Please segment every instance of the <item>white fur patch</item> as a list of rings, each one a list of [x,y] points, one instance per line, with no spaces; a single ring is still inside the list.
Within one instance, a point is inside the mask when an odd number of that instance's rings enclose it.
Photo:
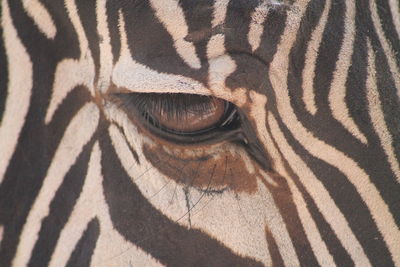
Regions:
[[[23,0],[22,2],[25,10],[30,17],[34,20],[34,22],[42,33],[49,39],[54,39],[57,33],[57,29],[53,20],[50,14],[42,4],[39,0]]]
[[[29,108],[32,88],[32,63],[28,54],[25,48],[19,39],[17,32],[12,22],[7,1],[2,1],[1,27],[3,28],[4,42],[6,52],[8,59],[8,93],[3,116],[0,126],[0,146],[1,150],[0,163],[0,184],[1,184],[10,160],[14,152]],[[0,68],[5,68],[5,65]]]
[[[226,17],[227,9],[229,2],[229,0],[215,0],[214,5],[214,7],[212,25],[214,27],[223,23],[224,23]]]
[[[211,37],[207,45],[207,55],[208,59],[212,59],[220,56],[225,54],[225,48],[224,44],[225,36],[222,34],[216,34]]]

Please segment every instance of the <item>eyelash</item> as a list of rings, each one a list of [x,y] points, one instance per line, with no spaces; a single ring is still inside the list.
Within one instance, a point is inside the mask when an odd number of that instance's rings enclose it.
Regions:
[[[144,94],[131,94],[127,100],[129,104],[135,106],[137,110],[151,114],[156,114],[165,113],[169,119],[174,120],[180,120],[184,118],[185,114],[191,112],[195,114],[201,114],[213,108],[212,98],[208,96],[185,94],[162,94],[150,93]]]
[[[181,144],[190,144],[206,142],[218,142],[234,138],[238,132],[241,126],[241,116],[235,106],[231,103],[215,97],[190,94],[168,94],[146,93],[121,93],[119,94],[114,94],[112,98],[129,114],[140,121],[141,119],[141,124],[154,134],[168,141]],[[209,111],[210,113],[216,110],[215,101],[218,101],[219,105],[224,104],[223,114],[218,122],[205,128],[192,131],[185,131],[173,129],[166,126],[155,117],[156,113],[159,112],[170,121],[184,121],[188,112],[193,112],[191,116],[199,117],[206,116]]]

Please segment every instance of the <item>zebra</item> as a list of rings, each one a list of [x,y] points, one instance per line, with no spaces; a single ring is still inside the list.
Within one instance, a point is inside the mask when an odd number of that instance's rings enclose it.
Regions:
[[[0,85],[0,266],[361,266],[400,266],[400,104],[400,2],[395,0],[90,0],[1,0]]]

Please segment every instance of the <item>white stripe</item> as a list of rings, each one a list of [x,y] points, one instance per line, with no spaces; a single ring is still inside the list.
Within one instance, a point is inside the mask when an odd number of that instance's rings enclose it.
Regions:
[[[65,3],[69,17],[77,34],[81,53],[79,60],[71,59],[65,59],[58,63],[55,74],[55,80],[54,80],[52,96],[47,111],[45,119],[46,124],[50,123],[55,112],[66,96],[78,85],[84,85],[94,97],[94,88],[95,68],[93,60],[84,31],[83,27],[80,20],[75,3],[75,1],[66,0]]]
[[[91,154],[88,171],[82,191],[69,219],[62,231],[49,265],[54,267],[65,266],[89,222],[95,217],[99,220],[100,226],[100,232],[91,260],[91,266],[162,266],[159,262],[129,242],[115,230],[110,217],[110,212],[105,199],[102,186],[103,178],[101,171],[101,151],[98,143],[96,143]]]
[[[55,78],[53,86],[53,90],[50,103],[48,107],[45,119],[46,124],[50,123],[56,111],[59,106],[67,96],[76,86],[83,85],[87,88],[91,88],[93,84],[94,72],[94,66],[87,60],[83,60],[65,59],[57,65],[55,74]]]
[[[338,208],[328,192],[320,181],[312,172],[309,168],[293,150],[287,142],[273,114],[271,112],[268,116],[268,122],[270,126],[272,134],[277,143],[280,150],[287,160],[289,164],[315,202],[319,210],[333,230],[340,241],[356,265],[361,266],[371,266],[364,252],[362,247],[354,235],[344,216]]]
[[[155,71],[144,65],[132,60],[131,52],[128,47],[125,26],[125,21],[120,11],[119,19],[121,42],[121,54],[119,59],[115,65],[112,76],[112,81],[117,87],[134,92],[144,92],[148,93],[152,92],[163,93],[187,93],[191,92],[199,94],[210,94],[209,90],[197,81],[183,76],[161,73]]]
[[[313,156],[322,160],[335,167],[347,177],[348,181],[352,183],[362,199],[365,203],[382,234],[388,244],[400,243],[400,231],[394,231],[398,228],[390,211],[374,184],[370,180],[370,178],[364,170],[360,168],[354,160],[348,157],[342,152],[327,144],[318,139],[304,127],[296,116],[291,106],[286,83],[282,83],[282,77],[287,77],[288,73],[288,55],[290,48],[293,44],[295,35],[289,32],[285,32],[282,40],[271,66],[270,72],[271,82],[276,94],[278,110],[285,124],[291,132],[296,140]],[[351,257],[359,257],[350,250]],[[340,239],[343,242],[347,240]]]
[[[113,62],[113,57],[110,36],[109,32],[107,14],[106,10],[106,6],[107,0],[97,0],[96,8],[97,22],[97,29],[101,40],[99,45],[100,53],[100,64],[99,75],[97,84],[97,88],[100,92],[105,93],[110,85],[110,79],[112,74]]]
[[[89,141],[92,137],[97,127],[99,119],[99,111],[96,105],[92,103],[88,103],[77,113],[68,126],[53,159],[38,195],[30,211],[22,232],[20,237],[20,241],[18,245],[17,252],[12,265],[17,267],[24,266],[28,263],[31,256],[32,250],[38,237],[42,221],[49,213],[49,206],[68,171],[77,159],[83,148]]]
[[[315,101],[314,84],[316,61],[317,63],[318,52],[322,39],[331,5],[331,0],[326,0],[324,9],[317,26],[313,32],[307,50],[305,58],[305,64],[302,77],[303,81],[303,100],[305,104],[305,109],[313,115],[315,115],[317,111],[317,107]]]
[[[250,117],[257,117],[256,123],[257,129],[260,138],[264,143],[270,156],[274,159],[274,170],[282,176],[288,183],[291,192],[293,196],[293,200],[296,207],[305,232],[316,257],[321,266],[335,266],[334,261],[327,248],[312,217],[307,208],[307,206],[301,194],[293,182],[285,167],[285,165],[279,152],[274,142],[280,140],[273,140],[266,128],[266,123],[267,119],[266,110],[267,98],[263,95],[254,92],[250,92],[250,96],[252,105],[251,106]],[[272,184],[276,184],[273,180],[269,178],[272,182]]]
[[[218,34],[209,39],[207,46],[207,56],[209,60],[209,86],[213,96],[222,98],[235,104],[239,107],[245,103],[247,98],[245,88],[239,88],[234,91],[226,86],[226,78],[236,70],[236,63],[226,51],[224,43],[226,37],[222,34]],[[217,0],[214,4],[212,27],[215,27],[224,23],[226,18],[229,1],[227,0]]]
[[[45,34],[48,39],[54,39],[57,33],[57,30],[54,22],[50,14],[43,5],[38,1],[40,0],[23,0],[23,4],[24,8],[29,16],[34,20],[34,22],[42,33]]]
[[[389,0],[390,10],[392,15],[393,21],[393,23],[397,32],[397,35],[399,39],[400,37],[400,1],[398,0]]]
[[[214,9],[213,14],[212,27],[215,27],[219,25],[224,23],[226,18],[228,3],[229,5],[230,0],[215,0],[213,7]]]
[[[368,65],[367,96],[369,107],[369,111],[375,131],[376,131],[380,139],[383,148],[388,158],[391,168],[396,176],[399,183],[400,181],[400,169],[398,160],[396,158],[392,145],[393,141],[387,127],[382,109],[382,105],[380,101],[380,98],[377,87],[375,59],[375,54],[369,41],[368,43]],[[400,265],[400,246],[399,229],[395,227],[396,228],[389,229],[394,225],[381,223],[379,224],[379,229],[382,234],[395,263],[395,265]]]
[[[297,33],[300,25],[299,21],[304,15],[305,7],[304,3],[298,3],[299,9],[288,13],[288,23],[279,45],[270,69],[269,76],[276,95],[277,105],[278,111],[282,118],[283,122],[297,141],[314,156],[323,160],[336,167],[345,174],[356,187],[360,193],[361,197],[366,201],[367,205],[375,211],[377,206],[383,208],[383,215],[392,216],[385,211],[385,206],[376,189],[370,182],[363,171],[352,161],[342,153],[327,145],[317,139],[309,132],[305,129],[296,116],[291,106],[286,80],[288,74],[289,54],[294,44]],[[291,148],[280,131],[276,121],[272,114],[268,116],[273,136],[280,135],[278,144],[282,152],[288,159],[290,165],[301,179],[307,190],[316,202],[318,207],[355,263],[365,266],[370,266],[369,262],[356,238],[355,238],[344,217],[324,187],[298,155]],[[371,201],[375,204],[375,207],[370,207]]]
[[[225,45],[224,47],[225,36],[222,34],[216,34],[211,37],[207,45],[207,55],[208,59],[212,59],[225,54]],[[229,0],[215,0],[213,8],[214,8],[213,13],[212,27],[215,27],[224,23],[225,19],[226,19],[227,7],[229,3]]]
[[[155,12],[157,17],[172,37],[176,49],[178,53],[181,57],[187,64],[193,68],[197,69],[201,68],[201,64],[199,59],[197,56],[195,48],[193,44],[184,40],[184,39],[188,34],[188,26],[185,19],[183,11],[176,0],[150,0],[151,5]]]
[[[125,168],[126,172],[131,176],[129,177],[135,178],[135,171],[139,168],[135,159],[123,134],[115,125],[111,125],[108,130],[113,145],[122,164]],[[144,148],[140,147],[140,151]]]
[[[100,196],[102,196],[101,177],[102,178],[100,161],[101,159],[101,153],[97,141],[92,150],[87,173],[82,191],[67,222],[62,230],[49,264],[50,267],[66,266],[67,262],[86,228],[89,222],[95,217],[98,208],[101,208],[102,200]]]
[[[316,224],[311,215],[307,207],[307,205],[303,197],[293,181],[289,178],[290,179],[286,179],[293,195],[293,200],[295,205],[298,212],[299,217],[308,240],[316,258],[320,266],[336,266],[335,262],[327,247],[325,243],[322,239],[321,234],[318,229]]]
[[[139,162],[146,162],[146,158],[143,154],[143,150],[142,148],[143,142],[151,143],[150,139],[140,133],[136,127],[131,121],[128,116],[126,112],[122,111],[119,106],[111,103],[107,103],[103,108],[104,114],[109,122],[113,122],[123,129],[123,134],[128,142],[130,147],[136,152],[139,160]],[[132,163],[136,163],[135,159]],[[121,139],[125,141],[125,138]]]
[[[263,203],[266,210],[264,214],[265,218],[265,223],[272,235],[275,241],[278,248],[280,254],[284,262],[285,266],[300,266],[299,259],[294,247],[286,226],[285,222],[271,194],[266,186],[262,182],[258,181],[258,185],[259,191],[258,195],[261,199],[260,203]],[[246,210],[252,210],[251,205]],[[257,201],[252,200],[254,206]],[[267,265],[268,266],[272,266],[275,264]],[[243,202],[242,198],[240,201]]]
[[[2,225],[0,225],[0,245],[1,247],[1,243],[3,239],[4,231],[4,226]]]
[[[81,55],[81,59],[84,56],[85,52],[91,53],[90,52],[90,51],[87,38],[86,38],[84,29],[80,20],[80,16],[79,16],[77,7],[76,6],[76,0],[64,0],[65,6],[66,7],[69,18],[73,26],[78,38]]]
[[[248,40],[252,48],[253,53],[260,45],[262,36],[264,28],[264,23],[267,17],[269,10],[269,6],[271,5],[268,1],[264,1],[258,6],[257,6],[251,16],[251,22],[249,27]]]
[[[348,76],[348,72],[352,62],[353,49],[355,34],[355,1],[347,1],[346,6],[344,36],[341,49],[336,64],[336,70],[335,70],[329,93],[329,105],[331,109],[333,117],[338,121],[355,137],[365,144],[367,144],[367,140],[363,133],[361,132],[349,113],[345,97],[346,97],[346,84]],[[354,88],[350,88],[350,90],[354,90]]]
[[[2,1],[1,27],[3,28],[4,41],[5,49],[8,60],[8,94],[3,115],[3,117],[0,122],[0,185],[4,177],[8,164],[14,152],[29,108],[32,88],[32,64],[29,55],[19,39],[17,32],[12,22],[7,1]],[[2,69],[7,66],[1,66]]]
[[[377,12],[378,8],[374,0],[370,0],[370,7],[372,15],[372,19],[378,36],[383,49],[387,59],[391,73],[395,83],[395,87],[397,88],[398,97],[400,98],[400,70],[395,61],[397,51],[393,51],[389,42],[386,38]],[[394,22],[397,28],[399,23]],[[398,14],[400,14],[400,10],[397,9]],[[394,6],[391,2],[391,7]],[[396,29],[399,30],[399,28]]]

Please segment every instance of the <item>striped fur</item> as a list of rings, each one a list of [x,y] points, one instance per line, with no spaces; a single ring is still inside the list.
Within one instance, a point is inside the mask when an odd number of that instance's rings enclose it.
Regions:
[[[0,87],[0,266],[253,266],[349,266],[400,266],[400,4],[398,0],[131,0],[87,0],[1,0]],[[244,115],[242,119],[249,132],[247,144],[224,140],[213,143],[188,145],[168,142],[150,133],[129,113],[111,100],[113,93],[185,93],[215,96],[234,103]]]

